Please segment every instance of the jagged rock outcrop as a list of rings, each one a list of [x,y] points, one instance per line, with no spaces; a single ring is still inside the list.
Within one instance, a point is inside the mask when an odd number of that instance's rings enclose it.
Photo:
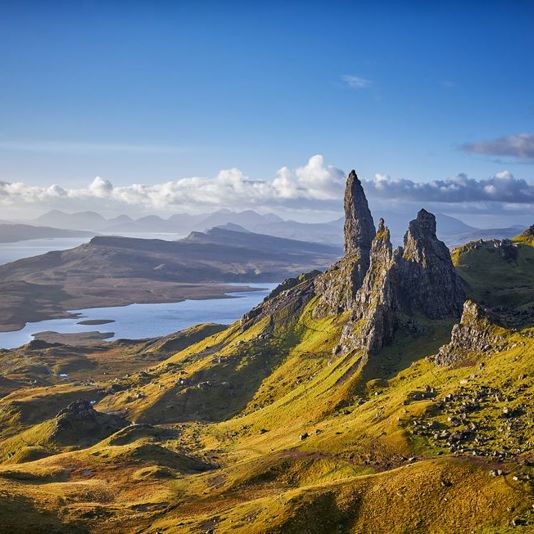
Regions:
[[[97,412],[88,400],[78,400],[73,402],[59,412],[55,418],[55,427],[51,437],[57,442],[63,445],[86,445],[97,442],[129,424],[126,420],[116,415]]]
[[[373,220],[362,185],[354,170],[348,175],[344,198],[345,223],[344,228],[344,257],[337,262],[322,275],[316,279],[315,288],[317,293],[320,297],[313,316],[319,317],[334,314],[338,314],[350,309],[353,305],[356,294],[362,283],[369,266],[372,243],[376,232]]]
[[[530,246],[534,246],[534,225],[532,225],[520,234],[513,239],[515,245],[518,243]]]
[[[445,244],[436,237],[436,221],[434,215],[423,209],[417,214],[417,218],[409,223],[409,227],[404,239],[404,249],[398,263],[399,271],[399,285],[398,292],[400,309],[405,313],[411,315],[419,313],[431,319],[436,319],[460,316],[465,296],[460,279],[453,266],[449,250]]]
[[[372,244],[370,255],[370,264],[361,287],[357,293],[351,322],[345,328],[339,344],[343,352],[353,349],[361,348],[371,352],[376,352],[392,340],[397,324],[396,312],[397,306],[396,288],[397,280],[396,258],[392,250],[389,230],[384,224],[384,220],[380,219],[378,230]]]
[[[359,256],[354,255],[352,256],[343,258],[337,262],[324,273],[316,278],[315,283],[315,291],[319,298],[313,313],[314,318],[319,318],[331,315],[338,315],[352,308],[356,294],[362,283],[364,274]]]
[[[404,241],[405,247],[392,251],[389,231],[381,219],[370,253],[370,264],[361,286],[356,295],[352,310],[352,322],[345,328],[338,350],[345,351],[361,347],[371,353],[377,352],[385,345],[391,342],[398,324],[398,313],[402,313],[411,317],[421,315],[430,319],[438,319],[450,317],[459,317],[465,297],[461,283],[452,263],[448,247],[436,237],[436,223],[434,215],[422,209],[415,220],[411,221]]]
[[[464,303],[462,316],[459,324],[454,325],[451,334],[451,339],[449,343],[441,347],[434,359],[439,366],[451,366],[460,364],[473,353],[492,354],[503,350],[506,345],[505,339],[499,332],[500,321],[489,309],[469,300]]]
[[[316,296],[316,301],[312,314],[317,318],[347,313],[347,322],[335,351],[336,353],[362,349],[368,354],[377,352],[392,340],[399,323],[400,315],[408,316],[415,324],[417,315],[429,319],[456,318],[460,316],[465,297],[461,282],[454,268],[448,248],[437,238],[435,216],[423,209],[410,224],[404,240],[404,246],[393,251],[389,231],[381,218],[377,231],[361,183],[353,170],[348,177],[344,198],[345,218],[345,256],[324,273],[315,274],[304,281],[290,280],[285,282],[263,303],[243,317],[242,324],[244,329],[262,317],[272,316],[283,308],[294,314]],[[412,331],[419,330],[416,323]]]
[[[534,224],[533,224],[523,232],[520,235],[520,236],[525,237],[534,237]]]

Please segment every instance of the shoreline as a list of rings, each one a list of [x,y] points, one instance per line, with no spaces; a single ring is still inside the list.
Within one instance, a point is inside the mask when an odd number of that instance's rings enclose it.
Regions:
[[[118,308],[136,304],[173,304],[191,300],[233,299],[239,297],[231,293],[261,291],[262,287],[253,287],[246,284],[262,284],[262,282],[246,282],[234,284],[200,285],[188,284],[183,287],[173,287],[184,295],[173,298],[160,299],[155,293],[153,299],[147,298],[151,295],[143,294],[141,298],[119,298],[119,294],[112,301],[104,300],[100,301],[92,296],[87,297],[89,302],[84,304],[84,296],[75,298],[76,307],[70,307],[64,310],[39,310],[29,319],[25,320],[21,317],[17,322],[17,317],[11,317],[9,322],[4,323],[0,321],[0,334],[16,332],[24,329],[28,324],[57,319],[83,319],[77,324],[84,326],[82,310],[100,308]],[[101,320],[95,319],[85,325],[108,324],[116,321],[107,319]],[[57,302],[56,306],[61,306],[62,302]],[[268,285],[273,282],[263,282]]]

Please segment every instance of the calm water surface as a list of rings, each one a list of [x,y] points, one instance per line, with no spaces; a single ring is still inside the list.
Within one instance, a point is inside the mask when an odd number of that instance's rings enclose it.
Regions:
[[[0,333],[0,348],[15,348],[32,340],[32,334],[45,331],[52,331],[62,333],[75,333],[97,331],[115,333],[113,339],[121,338],[138,339],[163,336],[199,323],[208,322],[230,324],[264,299],[277,284],[265,284],[250,283],[246,284],[238,284],[260,289],[256,291],[229,293],[230,298],[199,300],[188,300],[176,303],[150,304],[135,304],[118,307],[92,308],[72,311],[81,315],[75,319],[56,319],[29,323],[20,331]],[[78,322],[84,320],[106,320],[115,320],[115,322],[103,325],[79,325]]]

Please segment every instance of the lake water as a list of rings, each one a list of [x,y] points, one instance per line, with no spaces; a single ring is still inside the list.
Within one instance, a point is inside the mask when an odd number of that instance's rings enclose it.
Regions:
[[[257,304],[263,300],[277,284],[265,284],[250,283],[233,285],[244,285],[260,289],[255,291],[228,293],[232,298],[227,298],[200,300],[188,300],[176,303],[148,304],[135,304],[118,307],[94,308],[72,311],[81,315],[75,319],[57,319],[28,323],[20,331],[0,333],[0,348],[15,348],[32,340],[32,334],[44,331],[52,331],[62,333],[75,333],[96,331],[105,332],[114,332],[114,339],[121,338],[136,339],[163,336],[199,323],[209,322],[229,324],[235,321]],[[83,320],[114,320],[115,322],[103,325],[80,325],[76,323]]]

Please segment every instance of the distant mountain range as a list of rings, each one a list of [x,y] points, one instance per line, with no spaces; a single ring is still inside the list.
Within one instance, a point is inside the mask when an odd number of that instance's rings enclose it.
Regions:
[[[272,214],[263,215],[251,210],[236,212],[230,210],[222,209],[210,214],[175,214],[166,219],[153,215],[146,216],[136,219],[123,215],[109,219],[105,218],[96,212],[88,211],[69,214],[58,210],[53,210],[33,220],[34,224],[90,230],[101,233],[174,233],[184,235],[194,230],[200,231],[230,223],[242,226],[252,231],[257,230],[265,224],[275,224],[286,222],[276,215]]]
[[[179,237],[184,236],[193,231],[205,231],[213,227],[229,225],[237,225],[248,231],[284,238],[340,245],[344,218],[318,223],[307,223],[284,219],[274,214],[261,214],[252,210],[237,212],[226,209],[222,209],[210,214],[176,214],[167,218],[151,215],[135,219],[125,215],[107,219],[95,212],[89,211],[68,214],[58,210],[51,211],[30,222],[35,225],[44,225],[50,227],[89,231],[95,234],[120,235],[166,233]],[[523,230],[523,226],[489,229],[481,229],[471,226],[452,216],[436,213],[438,236],[450,246],[458,245],[473,240],[484,238],[510,238]],[[390,228],[393,245],[401,244],[407,224],[416,214],[408,212],[390,211],[383,213],[377,210],[377,219],[382,216]]]

